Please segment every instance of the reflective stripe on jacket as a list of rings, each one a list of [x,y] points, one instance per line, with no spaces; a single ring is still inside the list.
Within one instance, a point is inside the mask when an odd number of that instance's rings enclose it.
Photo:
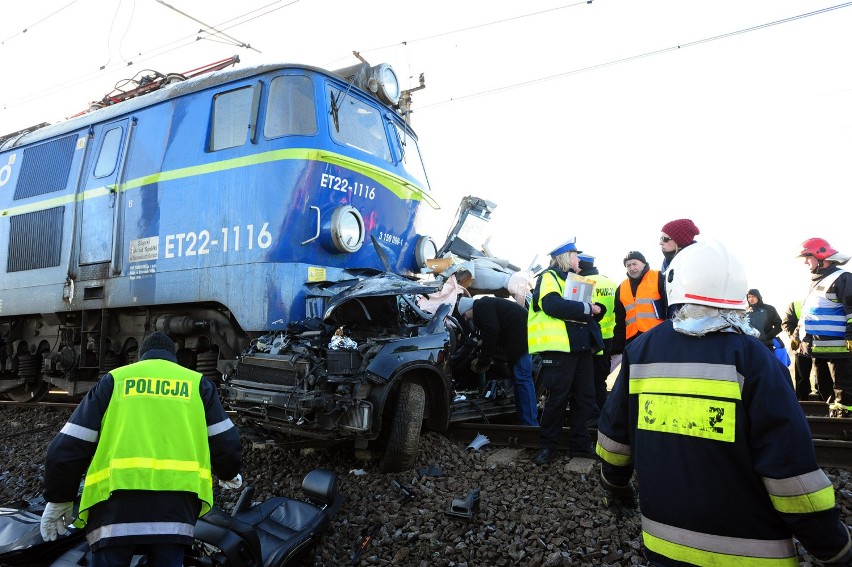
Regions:
[[[619,289],[619,297],[625,309],[625,338],[629,340],[640,332],[644,333],[662,322],[665,314],[657,314],[655,307],[655,301],[661,299],[659,292],[659,280],[660,272],[655,270],[649,270],[643,277],[639,284],[635,298],[632,291],[629,278],[622,282]]]
[[[611,486],[627,486],[635,469],[638,482],[644,544],[650,558],[662,564],[677,561],[702,566],[733,565],[779,566],[798,565],[793,536],[799,539],[810,554],[822,559],[834,557],[850,540],[836,509],[834,487],[817,464],[810,430],[789,382],[790,378],[768,349],[752,336],[717,331],[698,337],[675,332],[672,321],[666,321],[651,332],[640,336],[625,348],[621,371],[601,413],[596,451],[602,461],[601,474]]]
[[[113,393],[102,425],[96,451],[86,474],[81,502],[78,528],[87,520],[89,508],[108,499],[115,490],[177,491],[195,493],[202,503],[200,516],[209,511],[213,500],[211,467],[205,411],[199,389],[202,375],[165,360],[149,359],[110,371],[114,381]]]
[[[547,315],[541,308],[540,304],[541,299],[550,293],[557,293],[562,296],[565,283],[564,279],[560,278],[553,270],[546,270],[540,277],[538,292],[528,312],[528,344],[530,354],[548,351],[570,352],[571,348],[565,321]]]
[[[809,334],[812,338],[811,352],[812,356],[848,354],[845,338],[848,321],[845,307],[831,288],[836,281],[846,272],[842,270],[837,270],[818,281],[806,299],[802,307],[802,317],[799,329],[800,339]]]

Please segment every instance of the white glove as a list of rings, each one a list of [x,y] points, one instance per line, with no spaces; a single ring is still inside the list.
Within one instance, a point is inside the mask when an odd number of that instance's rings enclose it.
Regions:
[[[236,490],[242,486],[242,476],[238,473],[233,479],[225,481],[221,480],[218,481],[221,488]]]
[[[73,502],[59,503],[48,502],[41,517],[40,528],[40,532],[44,541],[55,541],[59,535],[65,535],[69,532],[65,527],[73,522]]]

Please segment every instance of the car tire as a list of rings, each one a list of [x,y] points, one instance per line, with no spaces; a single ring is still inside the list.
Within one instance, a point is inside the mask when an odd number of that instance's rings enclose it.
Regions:
[[[400,385],[397,395],[390,426],[389,433],[380,465],[381,472],[399,472],[412,468],[416,458],[419,446],[419,438],[425,410],[425,391],[421,385],[409,382],[405,382]]]

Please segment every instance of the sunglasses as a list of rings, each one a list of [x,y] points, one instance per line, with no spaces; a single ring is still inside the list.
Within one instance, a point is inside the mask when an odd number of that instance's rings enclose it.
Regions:
[[[664,236],[661,236],[660,239],[660,243],[666,243],[672,240],[672,238]]]

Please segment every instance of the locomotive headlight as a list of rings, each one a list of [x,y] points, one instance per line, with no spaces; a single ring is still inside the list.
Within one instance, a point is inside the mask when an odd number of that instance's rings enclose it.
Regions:
[[[415,245],[415,258],[418,268],[422,269],[427,267],[427,260],[437,258],[437,247],[434,241],[428,236],[423,235],[418,237],[418,239]]]
[[[380,100],[389,105],[394,105],[398,103],[401,93],[398,79],[394,71],[390,65],[386,64],[381,64],[370,68],[370,77],[368,80],[368,86],[371,91],[377,94]]]
[[[357,209],[349,205],[336,208],[333,212],[329,223],[324,227],[322,240],[324,247],[333,252],[353,253],[360,249],[365,237],[365,226],[363,218]]]

